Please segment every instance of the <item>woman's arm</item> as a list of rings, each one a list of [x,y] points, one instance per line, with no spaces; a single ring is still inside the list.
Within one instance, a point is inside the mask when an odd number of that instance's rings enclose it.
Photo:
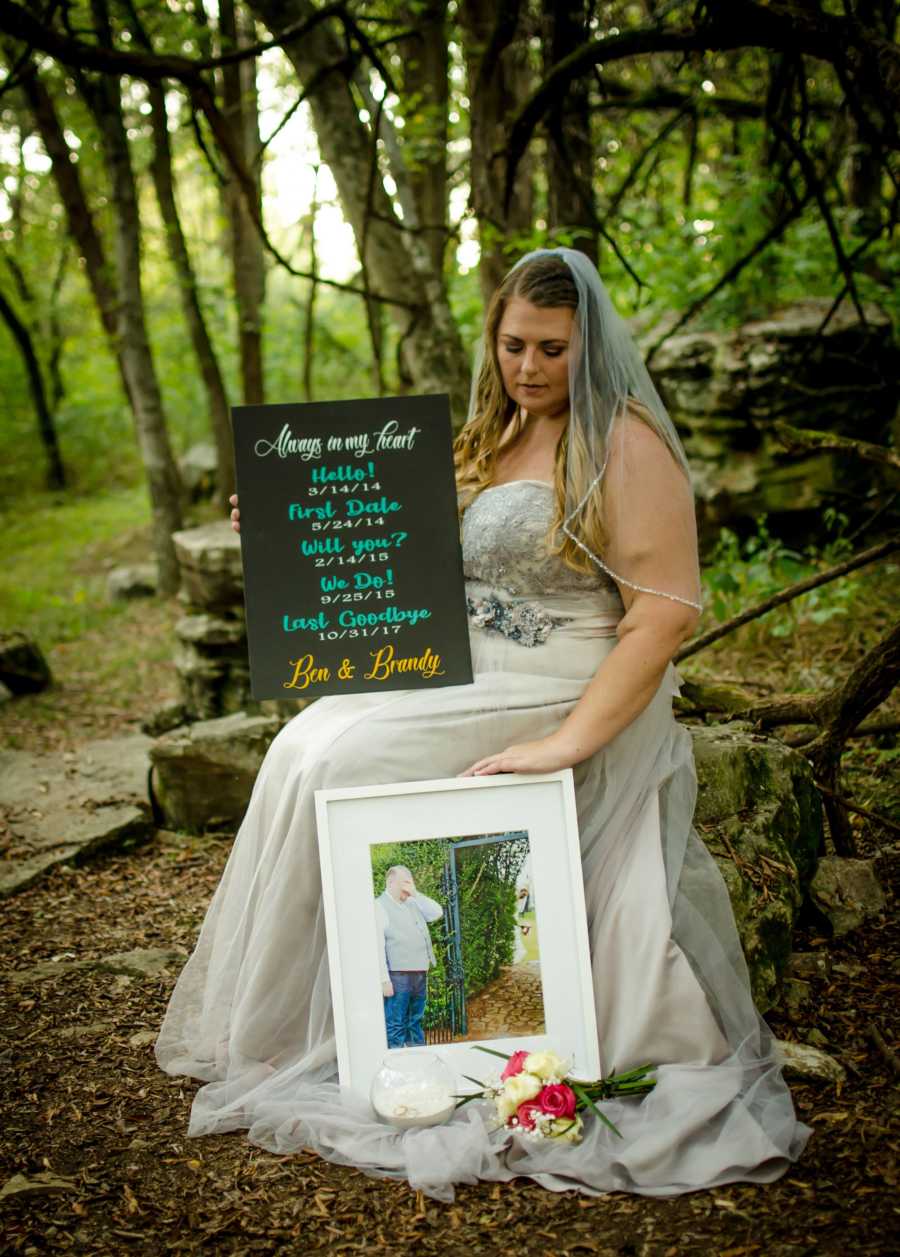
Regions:
[[[695,628],[699,615],[696,609],[660,595],[636,591],[623,583],[619,586],[626,612],[617,628],[618,642],[600,666],[577,703],[556,732],[541,740],[510,746],[473,764],[463,776],[503,772],[544,772],[577,765],[609,742],[647,707],[656,692],[670,660]],[[618,443],[611,450],[609,468],[604,481],[604,513],[610,524],[610,538],[605,557],[611,568],[638,584],[679,593],[682,597],[696,598],[697,564],[693,500],[686,477],[658,436],[639,420],[629,420]]]
[[[552,772],[579,763],[605,746],[647,707],[656,692],[668,664],[682,642],[690,636],[698,616],[695,610],[652,594],[635,593],[628,610],[617,628],[618,643],[604,660],[577,703],[555,733],[537,741],[513,745],[472,765],[462,776],[481,775],[503,772]]]

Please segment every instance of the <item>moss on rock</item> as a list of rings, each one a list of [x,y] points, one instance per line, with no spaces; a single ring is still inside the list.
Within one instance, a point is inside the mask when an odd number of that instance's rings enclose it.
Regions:
[[[694,824],[719,865],[729,891],[758,1006],[764,1011],[775,1003],[790,959],[793,927],[815,869],[823,835],[821,806],[808,763],[799,753],[777,741],[755,734],[747,724],[734,722],[726,725],[692,728],[699,787]]]

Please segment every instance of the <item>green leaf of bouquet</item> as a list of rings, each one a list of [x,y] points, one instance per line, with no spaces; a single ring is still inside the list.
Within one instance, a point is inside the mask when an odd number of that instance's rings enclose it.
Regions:
[[[504,1060],[508,1061],[509,1055],[479,1044],[472,1045],[478,1050],[485,1052]]]
[[[576,1085],[573,1089],[578,1097],[590,1107],[597,1116],[617,1137],[622,1138],[621,1133],[613,1123],[602,1113],[588,1093]]]

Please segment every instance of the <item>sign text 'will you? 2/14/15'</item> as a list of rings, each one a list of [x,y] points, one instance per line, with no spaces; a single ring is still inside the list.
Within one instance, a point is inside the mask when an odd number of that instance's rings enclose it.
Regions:
[[[459,536],[448,399],[444,395],[237,407],[232,411],[242,523],[241,533],[252,691],[256,698],[318,697],[327,694],[454,685],[472,681]]]

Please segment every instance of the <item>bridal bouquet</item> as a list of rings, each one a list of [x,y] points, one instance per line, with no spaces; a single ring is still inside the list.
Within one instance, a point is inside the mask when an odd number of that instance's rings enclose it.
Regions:
[[[551,1138],[572,1142],[581,1141],[584,1113],[589,1109],[620,1138],[621,1133],[599,1108],[597,1102],[616,1096],[645,1094],[655,1086],[655,1080],[647,1076],[655,1068],[649,1065],[594,1081],[582,1081],[566,1075],[567,1063],[551,1050],[530,1053],[519,1049],[508,1056],[481,1045],[474,1045],[480,1050],[503,1059],[506,1063],[496,1082],[487,1084],[464,1075],[481,1088],[480,1092],[459,1098],[457,1108],[473,1099],[489,1099],[493,1101],[497,1117],[501,1125],[534,1138]]]

